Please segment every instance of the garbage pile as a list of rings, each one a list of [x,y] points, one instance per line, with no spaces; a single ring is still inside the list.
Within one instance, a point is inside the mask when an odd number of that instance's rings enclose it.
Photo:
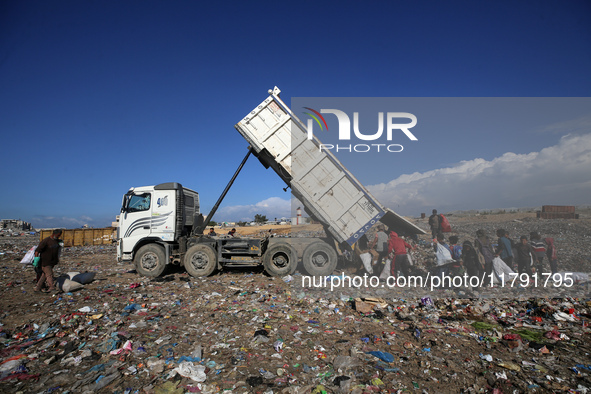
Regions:
[[[15,237],[0,237],[0,262],[9,261],[16,259],[20,260],[32,246],[36,246],[39,242],[39,236],[27,234],[26,235]]]
[[[227,392],[292,393],[450,392],[585,392],[591,385],[590,298],[539,299],[468,299],[444,290],[436,296],[409,298],[394,292],[384,292],[382,297],[367,297],[365,289],[351,289],[352,293],[294,287],[301,274],[278,279],[257,272],[228,272],[205,278],[194,278],[179,270],[156,279],[142,278],[128,265],[118,264],[114,258],[114,247],[107,246],[108,253],[84,254],[78,249],[65,250],[57,273],[90,271],[96,273],[94,280],[78,290],[55,295],[33,293],[33,272],[16,264],[3,264],[0,280],[1,311],[0,316],[0,391],[20,392],[141,393]]]
[[[344,286],[329,287],[337,277],[353,277],[355,270],[339,270],[324,280],[325,286],[302,286],[304,274],[299,272],[282,278],[267,277],[261,270],[236,270],[195,279],[180,269],[168,268],[163,277],[152,279],[139,276],[131,265],[116,262],[114,245],[65,248],[54,274],[74,280],[77,273],[85,273],[84,286],[57,294],[34,293],[34,270],[19,262],[39,238],[20,237],[0,240],[0,311],[0,392],[45,393],[315,393],[400,393],[404,392],[527,393],[565,392],[586,393],[591,389],[591,299],[588,282],[581,280],[570,288],[558,287],[552,294],[527,287],[479,289],[468,286],[435,289],[386,287]],[[589,272],[588,223],[582,220],[574,224],[554,222],[547,229],[542,222],[483,223],[458,223],[453,229],[461,236],[471,240],[476,229],[485,228],[492,237],[496,228],[507,228],[514,237],[522,232],[538,231],[557,240],[561,269]],[[414,258],[418,268],[433,257],[429,238],[419,238]]]

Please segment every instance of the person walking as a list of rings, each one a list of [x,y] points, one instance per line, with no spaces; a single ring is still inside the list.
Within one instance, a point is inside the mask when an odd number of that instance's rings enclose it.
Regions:
[[[547,246],[546,254],[551,268],[552,274],[558,273],[557,254],[556,249],[553,238],[545,238],[545,242]]]
[[[533,248],[528,242],[527,236],[520,236],[520,243],[516,246],[517,256],[517,266],[519,274],[526,273],[530,276],[532,273],[532,268],[533,264],[536,260]]]
[[[54,229],[52,235],[42,240],[39,244],[35,252],[35,257],[40,257],[41,259],[40,264],[42,273],[36,286],[35,291],[52,292],[57,292],[53,276],[53,267],[58,264],[59,260],[60,249],[61,247],[59,238],[62,233],[62,229]],[[43,286],[46,282],[47,286],[47,290],[42,290]]]
[[[399,271],[401,272],[402,276],[407,277],[410,272],[410,263],[408,259],[408,250],[415,249],[403,239],[399,237],[397,233],[391,230],[387,249],[388,253],[393,253],[393,256],[391,268],[391,275],[396,277],[396,272]]]
[[[510,239],[506,235],[506,231],[503,229],[498,229],[496,233],[498,237],[498,246],[496,251],[495,256],[500,257],[505,263],[509,267],[514,270],[515,270],[513,263],[513,258],[512,245]]]
[[[386,232],[385,226],[381,223],[378,227],[378,231],[376,234],[371,246],[378,254],[378,258],[376,264],[378,269],[382,268],[380,266],[383,262],[384,258],[388,257],[388,240],[389,238]]]
[[[530,232],[530,244],[532,247],[534,252],[536,263],[536,267],[535,265],[536,272],[541,273],[543,270],[543,265],[544,257],[546,257],[546,245],[538,232]]]
[[[437,210],[433,208],[432,213],[432,214],[429,218],[428,222],[431,229],[432,235],[432,239],[436,239],[437,235],[437,234],[441,232],[441,218],[438,214]]]
[[[464,270],[461,262],[462,252],[462,246],[458,244],[459,240],[459,236],[449,236],[449,248],[451,252],[452,258],[455,261],[450,265],[452,275],[457,276],[462,276],[465,270]]]
[[[481,266],[477,253],[472,243],[468,240],[463,243],[461,256],[463,265],[466,270],[468,276],[473,276],[480,277],[484,271],[484,267]]]
[[[434,241],[433,245],[436,259],[435,263],[437,268],[436,275],[439,276],[450,275],[451,271],[451,266],[454,261],[452,256],[452,252],[449,246],[445,241],[444,233],[439,233]]]
[[[363,234],[357,242],[355,250],[361,261],[365,270],[369,275],[373,275],[373,270],[371,262],[372,256],[369,249],[369,242],[366,234]]]
[[[485,263],[484,268],[487,275],[492,274],[492,262],[494,258],[494,254],[492,244],[489,238],[486,234],[484,230],[480,229],[476,233],[477,238],[475,239],[474,244],[475,248],[481,253],[484,258]]]

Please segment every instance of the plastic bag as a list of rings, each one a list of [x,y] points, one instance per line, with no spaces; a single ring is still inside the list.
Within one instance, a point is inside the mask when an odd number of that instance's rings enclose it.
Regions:
[[[38,246],[32,246],[27,252],[23,258],[20,263],[23,264],[32,264],[33,262],[35,251],[37,247]]]
[[[334,360],[333,363],[334,370],[344,370],[356,367],[360,365],[359,360],[353,357],[349,356],[338,355]]]
[[[191,362],[181,362],[178,367],[174,369],[178,374],[184,377],[188,377],[196,382],[203,382],[206,380],[206,376],[205,371],[206,367],[202,365],[196,365]]]
[[[503,275],[506,283],[514,272],[500,257],[495,257],[493,261],[493,271],[495,275],[493,278],[493,283],[496,284],[501,283],[501,275]]]
[[[448,220],[444,215],[440,214],[441,222],[441,231],[445,233],[447,232],[451,232],[452,231],[451,226]]]
[[[393,355],[387,352],[377,351],[371,351],[365,353],[370,354],[385,362],[389,363],[394,362],[395,358]]]
[[[32,264],[34,267],[38,267],[40,263],[41,259],[41,257],[39,256],[37,256],[33,258],[33,260]]]
[[[385,279],[385,280],[390,276],[391,272],[391,266],[392,260],[388,258],[388,259],[385,260],[385,264],[383,269],[379,277],[379,279]]]
[[[437,266],[441,266],[451,262],[453,260],[450,252],[447,248],[442,245],[438,243],[437,245],[436,260],[436,264]]]

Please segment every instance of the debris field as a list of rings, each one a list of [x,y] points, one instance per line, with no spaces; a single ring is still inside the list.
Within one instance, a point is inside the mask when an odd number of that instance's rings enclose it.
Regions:
[[[39,241],[35,236],[0,238],[0,392],[45,393],[183,393],[187,392],[284,393],[444,393],[448,392],[507,393],[585,392],[591,387],[591,344],[590,340],[591,300],[587,283],[577,283],[570,289],[559,289],[559,296],[535,296],[527,288],[505,289],[494,288],[485,296],[477,289],[468,288],[410,292],[403,289],[354,287],[329,289],[301,287],[303,271],[284,278],[269,277],[257,269],[232,270],[203,278],[190,277],[182,268],[170,267],[161,278],[141,278],[130,265],[117,263],[114,245],[65,248],[55,275],[71,272],[95,272],[95,280],[76,291],[53,294],[34,293],[34,270],[18,263],[28,249]],[[568,261],[558,254],[564,269],[588,272],[589,250],[584,248],[589,221],[542,223],[561,232],[556,244],[568,245]],[[524,221],[500,223],[457,223],[458,234],[468,236],[479,227],[490,227],[489,236],[497,226],[508,227],[512,235],[541,223]],[[358,267],[340,267],[335,275],[354,275]],[[430,246],[425,238],[418,254],[428,256]]]

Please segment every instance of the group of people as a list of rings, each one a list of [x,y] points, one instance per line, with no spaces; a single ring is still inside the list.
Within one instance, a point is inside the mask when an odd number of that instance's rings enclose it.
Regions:
[[[211,237],[216,236],[218,235],[215,231],[214,227],[211,227],[209,232],[207,235]],[[233,228],[226,234],[233,237],[236,236],[236,230],[237,229]]]
[[[493,271],[493,261],[497,256],[512,270],[521,274],[525,273],[530,275],[536,272],[544,272],[544,261],[548,260],[552,274],[558,272],[556,248],[552,237],[543,239],[538,232],[531,232],[529,238],[523,234],[517,243],[510,238],[509,232],[501,228],[496,231],[498,239],[495,246],[483,229],[476,231],[476,237],[473,243],[467,239],[460,246],[458,236],[449,236],[449,244],[447,244],[442,233],[438,233],[434,242],[437,260],[437,266],[444,267],[453,273],[454,270],[463,270],[470,276],[479,276],[484,273],[489,274]],[[448,251],[452,259],[444,262],[439,259],[445,259],[446,253],[439,253],[443,248]]]
[[[442,225],[445,220],[434,208],[428,222],[432,233],[436,255],[438,257],[437,264],[440,272],[465,270],[470,276],[475,275],[480,276],[484,271],[488,274],[492,273],[494,257],[500,257],[507,266],[516,272],[530,274],[544,271],[544,260],[548,260],[552,274],[558,272],[556,250],[553,238],[542,238],[538,232],[531,232],[529,238],[523,234],[517,243],[509,237],[509,233],[503,229],[499,229],[495,232],[498,238],[496,248],[484,230],[477,230],[475,242],[465,241],[461,246],[457,236],[449,236],[449,245],[445,243],[442,231]],[[440,260],[451,260],[451,263]]]
[[[476,237],[473,241],[467,240],[460,244],[458,236],[450,236],[447,243],[441,230],[442,218],[434,209],[433,214],[429,219],[433,237],[433,243],[436,259],[435,263],[437,274],[460,275],[476,276],[480,277],[484,274],[488,275],[493,272],[493,262],[496,257],[500,258],[509,268],[520,274],[525,273],[531,275],[536,272],[540,273],[545,271],[545,264],[547,260],[552,274],[558,273],[557,254],[553,238],[548,237],[543,239],[538,232],[530,232],[529,237],[524,235],[520,237],[518,242],[514,241],[505,229],[499,229],[495,232],[498,238],[495,244],[482,228],[476,232]],[[379,223],[375,237],[370,241],[365,233],[358,241],[355,250],[361,261],[364,269],[369,274],[383,278],[388,275],[396,276],[401,275],[406,276],[410,273],[412,262],[410,251],[417,248],[399,236],[396,232],[387,230],[385,225]]]
[[[366,234],[363,235],[357,243],[356,251],[362,262],[364,269],[368,274],[378,276],[382,279],[389,275],[395,276],[399,270],[402,275],[406,276],[410,273],[410,269],[412,262],[409,252],[417,247],[411,245],[393,231],[388,232],[385,225],[379,224],[375,238],[370,242]]]

